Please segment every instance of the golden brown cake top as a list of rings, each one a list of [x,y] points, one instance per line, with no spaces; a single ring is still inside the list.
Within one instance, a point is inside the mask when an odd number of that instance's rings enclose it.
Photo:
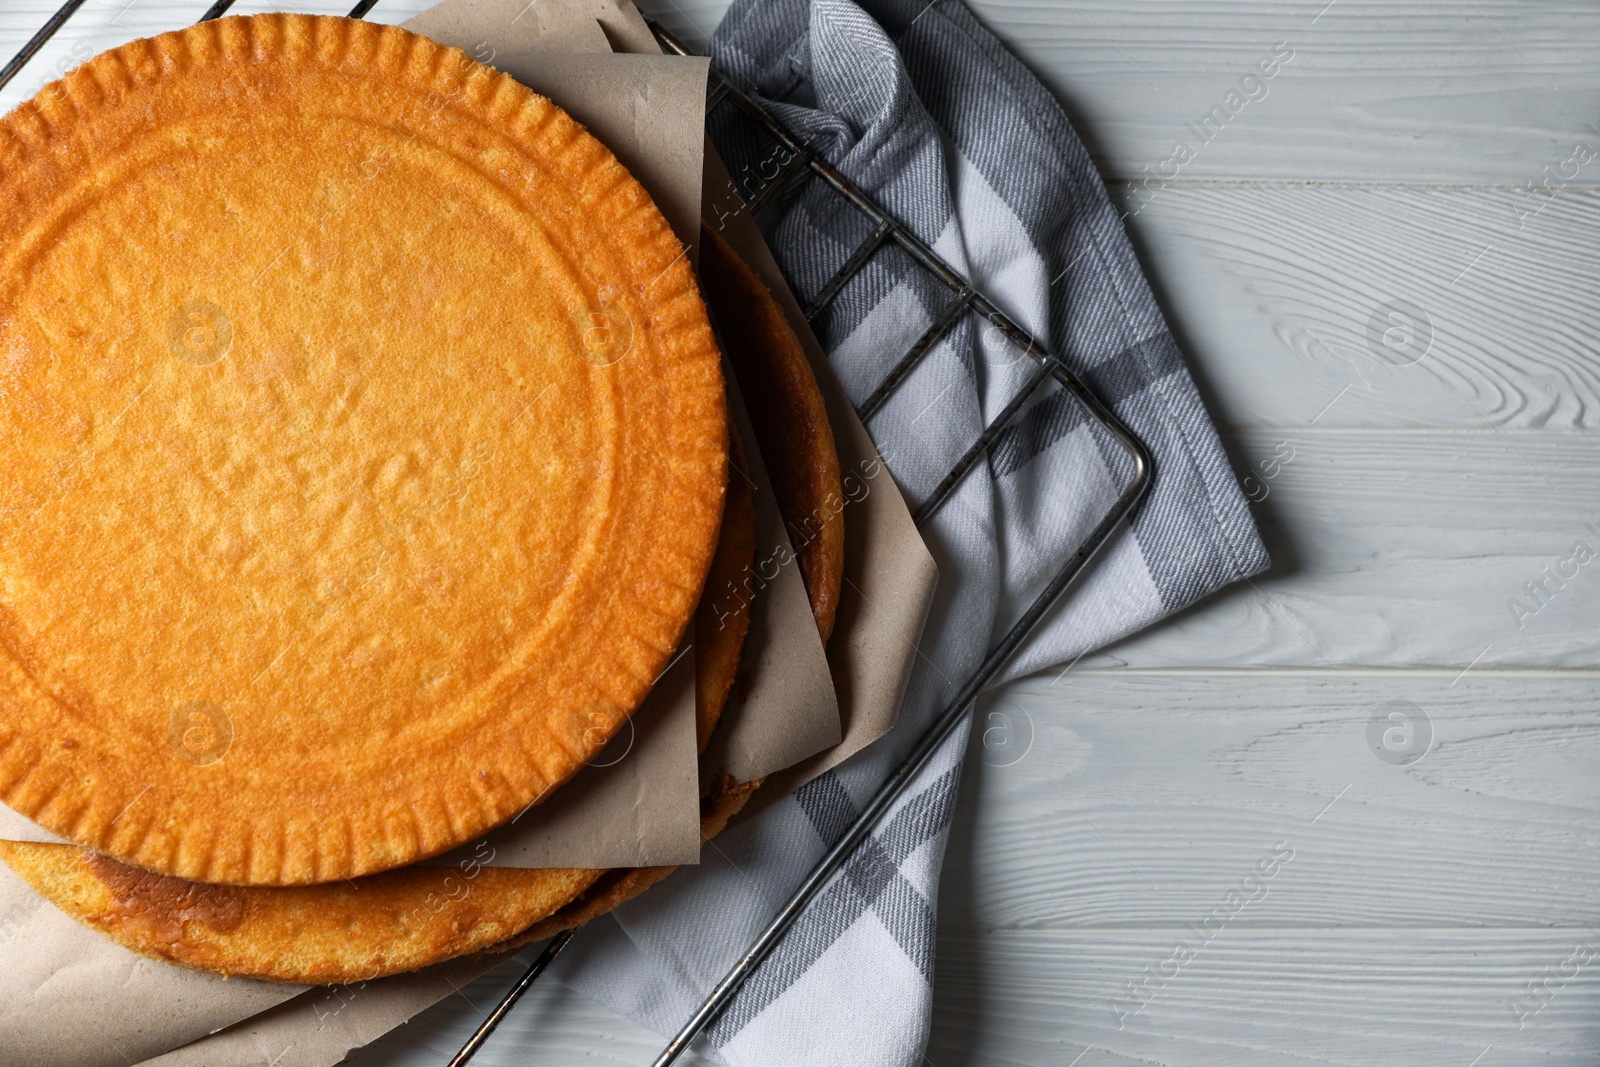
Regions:
[[[139,866],[200,881],[251,884],[319,883],[394,867],[472,839],[560,784],[616,731],[670,657],[699,596],[718,528],[725,474],[723,393],[717,352],[683,249],[644,191],[606,149],[552,103],[459,53],[398,29],[335,18],[265,15],[218,20],[98,56],[0,124],[0,800],[58,833]]]

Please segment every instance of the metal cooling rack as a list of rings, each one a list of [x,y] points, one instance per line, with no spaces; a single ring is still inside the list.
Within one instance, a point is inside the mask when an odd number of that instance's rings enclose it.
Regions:
[[[825,854],[654,1062],[653,1067],[669,1067],[724,1009],[828,881],[839,870],[972,708],[977,698],[1031,634],[1042,617],[1143,499],[1154,472],[1148,451],[1106,406],[1055,356],[891,214],[788,131],[767,110],[714,69],[710,69],[706,113],[725,103],[736,107],[791,158],[746,207],[755,218],[786,191],[812,176],[821,180],[869,223],[872,230],[805,307],[805,317],[812,320],[883,247],[896,246],[951,291],[952,299],[857,410],[864,423],[874,415],[949,331],[968,314],[978,316],[1038,367],[996,419],[989,423],[913,514],[919,527],[939,510],[971,470],[983,460],[1023,408],[1051,382],[1058,384],[1127,453],[1132,473],[1118,498],[1023,614],[992,649],[840,839]],[[466,1065],[528,989],[572,940],[575,930],[554,937],[448,1065]],[[86,1],[67,0],[0,71],[1,90]],[[693,55],[692,51],[660,26],[651,26],[663,49],[674,55]],[[199,21],[218,19],[236,0],[216,0]],[[379,0],[359,0],[348,16],[362,19]]]

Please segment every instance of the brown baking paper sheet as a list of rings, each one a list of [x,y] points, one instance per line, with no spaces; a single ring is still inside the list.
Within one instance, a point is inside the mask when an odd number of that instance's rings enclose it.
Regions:
[[[838,502],[845,524],[844,579],[840,604],[828,655],[842,719],[842,742],[772,776],[738,818],[743,820],[884,736],[897,719],[937,580],[937,567],[913,522],[904,499],[835,374],[717,152],[706,141],[702,212],[707,224],[718,228],[738,254],[757,272],[780,304],[807,354],[825,401],[839,456],[844,499]]]
[[[485,973],[516,956],[512,953],[494,953],[442,963],[418,972],[339,987],[311,989],[225,1029],[142,1062],[141,1067],[330,1067],[343,1061],[349,1052],[373,1041],[455,993]]]
[[[37,895],[4,865],[0,864],[0,1005],[0,1063],[41,1067],[118,1067],[154,1055],[259,1012],[301,992],[303,987],[202,975],[132,954],[59,912]]]
[[[701,776],[702,788],[719,773],[744,783],[777,772],[837,744],[842,736],[840,715],[828,660],[819,636],[807,593],[796,565],[763,568],[766,562],[792,558],[792,549],[736,378],[725,361],[731,416],[742,440],[755,489],[756,531],[755,565],[738,590],[711,590],[713,596],[749,597],[751,623],[741,655],[739,677],[705,755]]]

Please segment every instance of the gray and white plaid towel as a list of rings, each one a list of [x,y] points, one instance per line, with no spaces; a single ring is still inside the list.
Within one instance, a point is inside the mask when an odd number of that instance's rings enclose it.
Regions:
[[[713,40],[713,61],[1064,358],[1155,454],[1156,483],[1140,512],[1010,666],[1008,678],[1064,662],[1143,627],[1265,567],[1268,560],[1205,412],[1088,155],[1045,88],[955,0],[736,0]],[[1062,395],[1038,401],[924,531],[940,567],[940,586],[899,723],[885,739],[719,839],[698,868],[684,871],[586,932],[584,951],[562,957],[559,979],[664,1033],[673,1033],[905,753],[1068,552],[1086,536],[1128,474],[1119,450]],[[968,734],[953,736],[872,839],[836,877],[707,1034],[711,1054],[735,1065],[909,1065],[920,1061],[929,1026],[937,881]],[[1031,364],[971,320],[952,331],[869,424],[873,436],[914,505],[1012,395]],[[896,250],[880,253],[815,324],[833,366],[858,404],[950,299],[949,293]],[[769,243],[803,303],[868,233],[865,223],[813,180],[764,221]],[[769,149],[726,107],[713,136],[735,175],[770,173]]]

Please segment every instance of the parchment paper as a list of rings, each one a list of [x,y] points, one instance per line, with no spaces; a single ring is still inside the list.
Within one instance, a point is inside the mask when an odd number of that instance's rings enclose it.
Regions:
[[[750,603],[751,623],[741,655],[740,675],[702,762],[701,786],[722,772],[743,783],[778,771],[839,743],[842,735],[839,708],[832,684],[831,672],[798,567],[791,563],[775,570],[763,569],[763,561],[793,559],[790,543],[736,378],[725,360],[731,416],[743,442],[755,490],[757,572],[749,580],[763,582]]]
[[[122,949],[48,905],[4,865],[0,864],[0,1023],[0,1062],[31,1067],[112,1067],[151,1056],[263,1010],[303,991],[305,987],[212,977],[149,960]]]
[[[699,785],[695,727],[695,681],[692,649],[686,645],[655,685],[643,706],[589,765],[544,800],[486,836],[495,857],[484,866],[535,868],[561,866],[588,867],[644,866],[699,863]],[[454,866],[482,851],[476,842],[421,862],[425,866]],[[587,857],[580,862],[566,857]]]
[[[513,957],[515,953],[502,953],[448,962],[417,972],[349,986],[312,989],[209,1036],[145,1061],[140,1067],[329,1067],[342,1061],[349,1051],[367,1044],[456,992],[481,975]]]
[[[565,54],[602,54],[612,50],[606,35],[597,20],[578,10],[574,2],[525,4],[508,14],[505,5],[486,0],[469,3],[440,3],[399,24],[404,28],[445,45],[459,48],[475,59],[504,71],[499,55]]]
[[[753,219],[744,208],[724,164],[708,141],[705,148],[704,217],[760,276],[784,310],[810,360],[825,401],[841,465],[846,540],[843,591],[828,654],[842,718],[842,742],[772,776],[738,817],[744,819],[844,760],[887,732],[897,718],[937,580],[937,566],[915,527],[906,504],[817,341]]]

